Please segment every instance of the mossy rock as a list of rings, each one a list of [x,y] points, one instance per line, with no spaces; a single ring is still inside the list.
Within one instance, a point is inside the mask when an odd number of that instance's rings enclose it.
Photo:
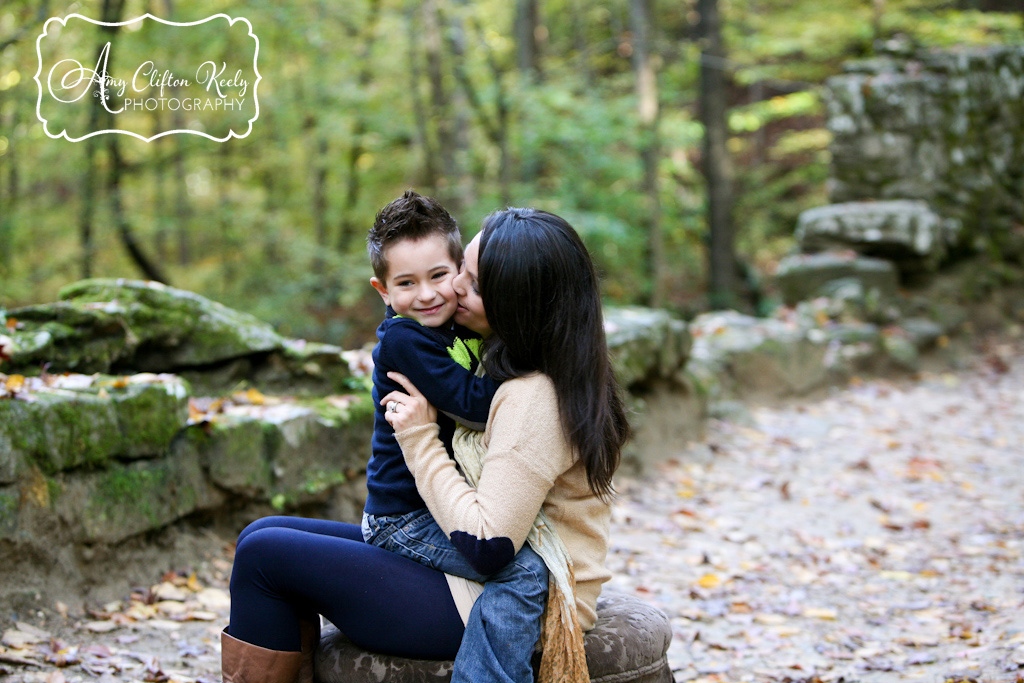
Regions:
[[[678,377],[683,370],[689,357],[692,341],[685,322],[673,317],[666,311],[637,307],[607,307],[604,313],[605,327],[614,370],[620,385],[627,387],[658,379],[672,379]]]
[[[889,363],[896,369],[908,372],[917,372],[920,368],[920,354],[912,339],[901,330],[886,330],[882,335],[881,340],[882,348]]]
[[[269,324],[194,293],[151,282],[95,278],[74,283],[60,290],[61,301],[16,309],[6,314],[17,322],[10,337],[11,357],[4,370],[34,376],[45,370],[88,373],[174,372],[189,381],[201,395],[220,395],[247,384],[265,392],[305,396],[343,393],[360,387],[341,348],[327,344],[282,338]]]
[[[362,387],[362,381],[354,377],[342,348],[333,345],[297,339],[283,339],[283,348],[267,354],[258,354],[235,359],[212,366],[180,370],[180,374],[190,382],[199,395],[219,395],[243,385],[251,386],[265,393],[307,397],[346,393]]]
[[[295,405],[285,410],[265,412],[261,418],[264,427],[265,447],[274,476],[271,488],[271,503],[280,508],[324,500],[332,489],[364,471],[370,455],[370,445],[373,428],[373,404],[369,395],[352,397],[352,402],[344,411],[334,410],[320,411],[312,407]]]
[[[20,495],[17,487],[0,487],[0,541],[5,540],[13,540],[18,527],[18,516]]]
[[[926,351],[933,348],[944,334],[944,329],[940,324],[925,318],[909,318],[902,321],[899,325],[903,332],[918,351]]]
[[[20,324],[14,332],[15,350],[10,367],[27,371],[48,363],[50,370],[89,372],[146,371],[159,372],[217,364],[241,357],[281,350],[285,342],[269,324],[194,293],[151,282],[116,279],[92,279],[71,284],[61,290],[59,302],[19,308],[7,313]]]
[[[852,251],[827,251],[816,254],[803,254],[784,257],[780,262],[776,276],[776,282],[782,294],[784,302],[789,305],[819,296],[831,294],[828,290],[830,284],[842,280],[855,280],[861,284],[865,292],[876,291],[879,299],[888,299],[894,297],[898,286],[898,277],[896,268],[890,261],[858,256]]]
[[[58,376],[53,381],[53,386],[38,387],[21,397],[0,400],[0,483],[12,483],[28,467],[34,466],[49,474],[79,467],[100,467],[112,460],[151,457],[163,454],[188,418],[188,387],[181,379],[169,375],[143,375],[130,378],[102,376]]]
[[[254,499],[266,498],[272,479],[271,469],[264,448],[264,426],[255,418],[226,416],[211,423],[195,424],[189,426],[182,435],[181,439],[198,452],[211,481],[217,486],[231,493]]]
[[[174,521],[200,510],[212,509],[224,503],[224,496],[209,485],[204,474],[199,454],[193,450],[185,448],[172,451],[174,457],[124,464],[118,463],[99,471],[60,476],[60,494],[52,504],[56,514],[71,531],[74,540],[83,543],[116,543],[135,535],[164,527]]]
[[[367,394],[299,402],[290,401],[258,406],[232,406],[227,413],[215,415],[211,421],[188,426],[180,440],[198,454],[211,482],[220,489],[238,497],[272,504],[281,510],[312,502],[322,502],[339,485],[354,478],[364,470],[368,459],[373,425],[373,406],[371,397]]]
[[[820,331],[810,330],[777,320],[752,317],[732,311],[699,315],[691,324],[694,336],[693,361],[687,369],[697,377],[719,375],[720,392],[711,401],[733,398],[764,397],[777,398],[805,394],[827,383],[825,356],[827,348],[824,335]]]
[[[958,222],[938,215],[924,201],[891,200],[868,202],[849,202],[818,207],[804,211],[799,218],[795,235],[804,251],[815,252],[837,247],[850,248],[865,256],[886,258],[893,261],[902,272],[912,274],[924,270],[934,270],[945,257],[950,246],[955,243],[960,227]]]

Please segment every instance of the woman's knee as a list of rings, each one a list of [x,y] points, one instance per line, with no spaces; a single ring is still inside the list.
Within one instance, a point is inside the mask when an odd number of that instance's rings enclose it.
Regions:
[[[245,539],[254,532],[261,529],[279,526],[283,526],[282,521],[289,518],[282,516],[268,516],[256,520],[245,527],[238,537],[236,544],[240,546]]]
[[[283,536],[284,529],[269,525],[261,528],[246,529],[236,546],[230,581],[230,589],[233,593],[244,584],[258,583],[266,578],[266,570],[274,568],[287,553],[286,540]]]

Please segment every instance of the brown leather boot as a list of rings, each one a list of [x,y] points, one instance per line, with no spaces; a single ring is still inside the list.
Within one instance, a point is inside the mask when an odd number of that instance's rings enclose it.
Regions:
[[[237,639],[229,635],[226,629],[221,633],[222,657],[222,675],[224,683],[295,683],[303,657],[302,652],[276,651],[263,648]]]
[[[315,650],[320,640],[321,631],[319,618],[315,621],[300,621],[300,634],[302,659],[297,679],[297,683],[314,683],[314,656]]]

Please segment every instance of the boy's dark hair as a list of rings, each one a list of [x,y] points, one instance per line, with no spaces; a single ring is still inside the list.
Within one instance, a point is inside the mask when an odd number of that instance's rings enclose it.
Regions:
[[[374,223],[367,236],[368,253],[375,276],[383,282],[387,277],[388,263],[385,253],[388,247],[401,240],[416,240],[436,234],[445,238],[448,251],[457,267],[461,265],[463,257],[461,237],[457,223],[443,206],[432,198],[421,195],[412,190],[407,190],[403,195],[383,207],[376,216]]]

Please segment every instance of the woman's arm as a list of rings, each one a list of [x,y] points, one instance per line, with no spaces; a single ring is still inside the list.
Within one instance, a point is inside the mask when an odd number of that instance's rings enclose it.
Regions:
[[[573,464],[571,450],[562,432],[553,386],[547,378],[538,375],[506,382],[495,396],[488,422],[490,439],[479,484],[476,490],[466,482],[438,439],[436,426],[425,422],[428,415],[413,415],[422,409],[415,395],[401,396],[402,406],[393,423],[408,466],[416,480],[418,489],[435,519],[454,544],[481,573],[490,574],[505,566],[522,546],[538,512],[556,479]]]

